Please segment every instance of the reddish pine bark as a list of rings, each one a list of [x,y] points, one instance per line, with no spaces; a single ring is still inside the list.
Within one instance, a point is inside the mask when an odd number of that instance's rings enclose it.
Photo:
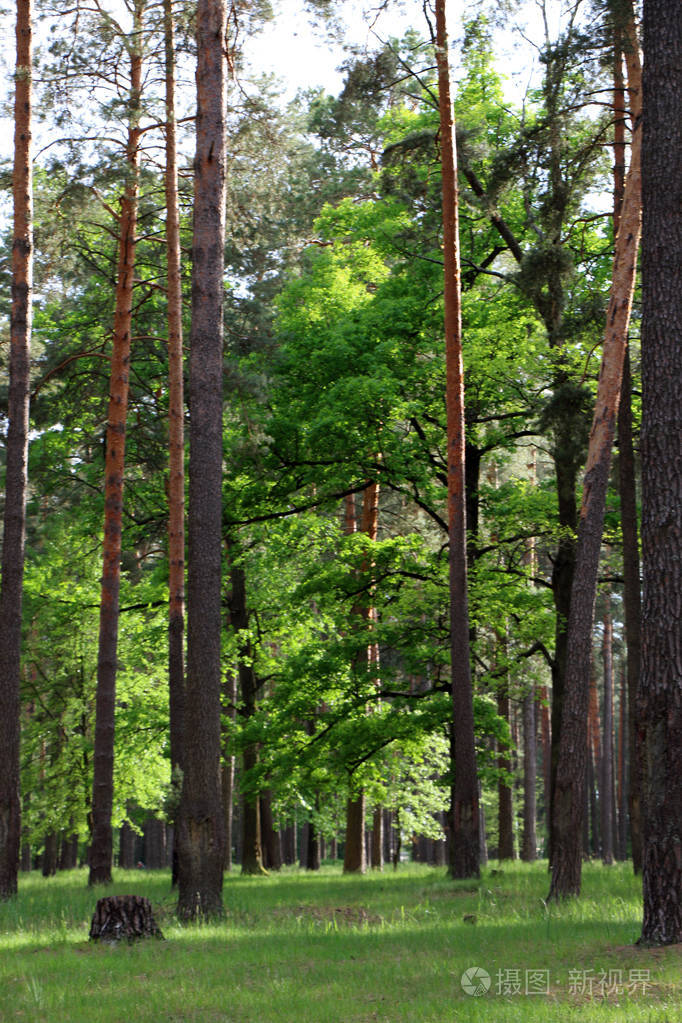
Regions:
[[[171,770],[175,780],[182,769],[182,740],[184,708],[184,421],[181,256],[178,195],[175,96],[175,48],[172,0],[164,0],[165,55],[166,71],[166,157],[165,178],[166,212],[168,359],[169,369],[169,471],[168,504],[169,611],[168,634],[170,749]],[[177,846],[173,848],[173,882],[177,883]]]
[[[642,551],[643,573],[642,660],[639,715],[643,729],[645,766],[643,782],[643,911],[641,943],[670,944],[682,941],[682,382],[682,217],[681,212],[682,146],[682,6],[675,0],[644,0],[644,78],[642,324]]]
[[[464,386],[462,359],[457,171],[453,106],[450,91],[445,0],[436,0],[436,54],[438,69],[443,215],[444,274],[448,479],[450,637],[453,714],[452,719],[452,736],[454,760],[454,779],[452,794],[449,873],[454,878],[479,876],[479,800],[474,738],[473,703],[470,661],[466,547]]]
[[[137,210],[139,185],[140,107],[142,80],[142,55],[139,40],[141,28],[141,6],[135,7],[135,34],[131,49],[131,67],[128,133],[126,151],[127,179],[122,199],[119,223],[119,243],[105,461],[103,566],[100,610],[92,807],[89,884],[110,883],[112,878],[113,838],[111,819],[113,796],[115,694],[116,688],[122,520],[126,426],[128,403]]]
[[[32,0],[17,0],[16,19],[16,71],[15,80],[13,194],[13,225],[8,426],[6,445],[5,503],[0,594],[0,900],[16,894],[21,838],[20,760],[20,672],[22,605],[29,428],[30,348],[32,317],[33,237],[32,166],[31,162],[32,70]]]
[[[614,800],[613,796],[614,788],[613,707],[613,662],[612,651],[613,629],[610,611],[610,597],[607,593],[603,622],[604,630],[602,650],[603,656],[603,684],[604,688],[603,713],[603,750],[600,789],[601,799],[602,843],[602,861],[607,865],[612,865],[614,861]]]
[[[190,431],[187,612],[187,670],[183,759],[183,787],[178,820],[178,914],[183,920],[221,915],[224,853],[224,827],[220,786],[221,712],[221,622],[223,343],[223,294],[225,207],[226,89],[227,85],[226,36],[226,8],[224,0],[199,0],[197,11],[197,104],[192,288],[192,321],[190,341]]]
[[[580,893],[582,853],[581,846],[586,799],[587,706],[588,702],[592,627],[600,550],[612,447],[621,388],[623,363],[636,274],[641,217],[641,71],[634,17],[627,26],[627,46],[628,81],[633,117],[631,157],[615,250],[612,283],[596,402],[586,464],[568,626],[566,673],[559,755],[553,798],[552,875],[549,898],[559,898]]]

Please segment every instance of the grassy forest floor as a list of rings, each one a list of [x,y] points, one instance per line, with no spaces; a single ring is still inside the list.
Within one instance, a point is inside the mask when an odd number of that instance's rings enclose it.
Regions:
[[[682,945],[656,950],[635,947],[641,924],[641,889],[628,864],[611,867],[585,866],[582,898],[548,909],[542,901],[548,890],[547,864],[507,864],[486,868],[480,882],[451,882],[440,869],[409,865],[361,877],[343,876],[336,865],[311,875],[291,868],[266,878],[227,877],[224,890],[225,920],[219,924],[181,928],[174,919],[168,872],[116,872],[115,884],[108,890],[87,890],[85,871],[74,871],[46,880],[36,873],[21,876],[19,898],[0,905],[0,1021],[63,1023],[400,1023],[583,1021],[594,1023],[680,1023],[682,1019]],[[98,896],[131,893],[149,896],[166,939],[108,945],[88,941],[89,922]],[[478,997],[463,990],[462,975],[473,967],[487,971],[490,988]]]

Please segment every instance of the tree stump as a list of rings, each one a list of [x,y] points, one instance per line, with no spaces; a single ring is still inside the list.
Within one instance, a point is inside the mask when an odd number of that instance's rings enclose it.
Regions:
[[[117,895],[99,899],[92,919],[89,936],[93,940],[117,941],[126,938],[130,940],[147,937],[164,937],[154,919],[150,902],[147,898],[133,895]]]

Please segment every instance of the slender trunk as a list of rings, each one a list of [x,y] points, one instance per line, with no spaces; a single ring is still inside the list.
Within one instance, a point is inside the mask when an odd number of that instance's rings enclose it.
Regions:
[[[187,620],[188,632],[183,761],[183,786],[176,836],[178,851],[178,915],[184,919],[221,915],[224,854],[224,828],[220,780],[221,614],[223,365],[223,324],[225,201],[226,93],[227,80],[226,41],[226,9],[224,0],[199,0],[197,10],[197,104],[190,358],[190,456],[189,475]]]
[[[230,737],[224,745],[222,767],[222,786],[223,808],[225,827],[225,860],[224,869],[229,872],[232,868],[233,856],[232,852],[233,838],[233,816],[235,773],[236,759],[232,749],[232,741]],[[235,726],[237,713],[237,676],[233,670],[229,670],[226,675],[224,686],[224,710],[233,727]]]
[[[100,609],[92,801],[89,885],[112,881],[113,835],[111,822],[114,778],[114,735],[124,474],[126,429],[129,387],[136,232],[140,162],[140,109],[142,78],[141,24],[142,6],[136,2],[134,17],[134,31],[130,48],[131,71],[129,107],[129,124],[126,152],[127,180],[122,198],[119,225],[119,244],[105,462],[105,502],[102,581]]]
[[[498,859],[514,859],[513,801],[512,789],[506,778],[500,778],[498,785]],[[510,701],[506,684],[497,695],[497,707],[498,715],[510,725]],[[498,749],[497,768],[508,776],[512,769],[510,752],[508,747]]]
[[[180,792],[182,773],[182,744],[184,705],[184,473],[184,414],[181,258],[179,218],[175,99],[175,48],[172,0],[164,0],[166,95],[166,158],[165,177],[166,211],[168,362],[169,368],[169,470],[168,503],[169,612],[168,635],[170,746],[171,772],[174,784]],[[177,845],[173,845],[172,883],[177,884]]]
[[[603,745],[601,779],[602,856],[602,860],[607,866],[614,863],[613,833],[613,714],[613,694],[612,625],[610,613],[610,600],[607,594],[604,614],[603,655],[603,673],[604,691],[603,714]]]
[[[20,673],[22,605],[29,428],[30,350],[32,315],[33,249],[33,222],[31,136],[32,90],[32,0],[16,0],[16,63],[14,120],[13,225],[8,422],[6,445],[5,503],[0,592],[0,899],[8,898],[17,893],[21,829],[20,764]]]
[[[586,728],[593,615],[611,453],[620,396],[623,362],[635,281],[641,218],[641,72],[634,19],[628,24],[628,81],[633,112],[633,132],[630,164],[615,251],[613,276],[596,403],[586,465],[568,625],[568,647],[560,748],[554,792],[551,898],[559,898],[579,893],[581,881],[581,856],[580,845],[585,804]]]
[[[642,550],[643,572],[642,656],[639,714],[643,733],[645,768],[643,783],[643,943],[668,944],[682,941],[682,620],[682,289],[682,218],[680,210],[680,183],[682,179],[682,66],[679,57],[682,41],[682,6],[675,0],[644,0],[644,85],[642,310]]]
[[[523,701],[524,766],[524,790],[523,829],[521,859],[527,862],[533,862],[537,857],[536,810],[536,773],[537,769],[536,720],[536,698],[535,689],[532,684]]]
[[[457,174],[454,117],[450,88],[445,0],[436,0],[436,53],[438,69],[443,216],[448,478],[450,636],[453,746],[456,769],[451,796],[451,831],[449,872],[454,879],[479,876],[479,817],[478,784],[475,753],[471,669],[470,664],[466,545],[464,388],[462,356]]]
[[[626,750],[627,746],[626,737],[627,705],[627,681],[626,674],[622,673],[621,678],[619,709],[617,793],[618,825],[617,858],[624,862],[627,858],[627,837],[628,833],[627,822],[627,777]]]
[[[133,869],[135,866],[135,842],[136,834],[126,819],[120,828],[119,849],[119,866],[123,869]]]
[[[379,870],[383,870],[383,822],[384,812],[381,806],[374,808],[373,815],[372,840],[371,851],[371,865],[372,869]]]
[[[635,460],[632,425],[631,392],[632,388],[629,352],[625,356],[618,423],[619,475],[623,550],[625,631],[627,650],[627,723],[629,772],[628,803],[633,866],[635,873],[642,873],[641,799],[643,762],[643,746],[638,730],[636,709],[640,678],[641,655],[641,593]]]

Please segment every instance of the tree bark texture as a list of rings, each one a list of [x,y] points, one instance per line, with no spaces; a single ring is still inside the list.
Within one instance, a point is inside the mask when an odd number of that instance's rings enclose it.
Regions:
[[[673,0],[644,0],[644,78],[642,322],[642,550],[643,580],[641,718],[644,731],[645,771],[643,781],[643,943],[666,944],[682,941],[682,288],[682,6]]]
[[[379,870],[383,870],[383,856],[384,834],[383,824],[384,822],[384,812],[382,807],[378,806],[373,810],[372,825],[371,862],[372,869]]]
[[[93,774],[89,884],[110,883],[112,879],[113,849],[112,815],[114,775],[114,740],[123,500],[126,428],[128,405],[136,235],[140,158],[140,113],[142,77],[141,25],[142,7],[137,2],[134,15],[134,31],[130,46],[129,124],[126,149],[126,166],[127,178],[121,202],[119,222],[118,257],[105,460],[103,566],[101,586]]]
[[[163,938],[162,932],[155,921],[150,901],[144,897],[132,895],[108,896],[98,900],[91,924],[89,935],[91,940],[102,940],[110,942],[126,939],[130,940],[148,937]]]
[[[531,686],[523,701],[524,769],[523,790],[524,794],[523,811],[523,827],[521,851],[521,859],[527,863],[537,860],[536,778],[537,770],[537,747],[536,698],[535,687]]]
[[[168,636],[170,747],[171,775],[180,788],[181,783],[184,704],[184,601],[185,597],[184,460],[184,403],[181,259],[179,214],[175,100],[175,81],[176,73],[174,17],[171,0],[164,0],[166,139],[165,191],[166,199],[167,305],[169,388],[169,464],[168,509],[169,607]],[[173,884],[177,883],[177,847],[174,843],[173,858]]]
[[[20,673],[22,606],[29,429],[30,360],[33,268],[32,109],[32,29],[33,17],[31,0],[16,0],[16,55],[14,129],[12,276],[11,291],[9,391],[7,418],[5,501],[0,592],[0,900],[16,894],[21,839],[20,756]]]
[[[592,630],[598,570],[612,447],[621,388],[623,362],[635,283],[641,221],[641,70],[634,18],[628,25],[628,81],[633,120],[630,163],[615,250],[612,282],[596,401],[585,472],[568,623],[568,644],[560,742],[553,801],[551,898],[560,898],[581,892],[581,841],[585,800],[588,703]]]
[[[479,827],[477,771],[475,755],[472,682],[470,662],[465,498],[465,450],[464,387],[461,328],[461,292],[458,217],[457,164],[453,105],[451,101],[445,0],[436,0],[436,54],[438,70],[443,216],[447,431],[450,631],[454,779],[451,798],[450,873],[454,879],[479,876]]]
[[[188,632],[183,790],[177,824],[179,916],[185,919],[221,915],[224,853],[224,826],[220,785],[221,595],[222,509],[223,293],[225,214],[225,174],[227,65],[225,52],[226,10],[224,0],[199,0],[197,11],[197,101],[192,283],[192,319],[190,339],[190,424],[187,613]]]

